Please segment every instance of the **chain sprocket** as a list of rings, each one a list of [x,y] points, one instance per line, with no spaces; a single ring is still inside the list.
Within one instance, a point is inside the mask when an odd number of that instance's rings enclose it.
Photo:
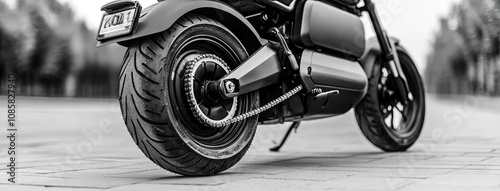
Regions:
[[[190,108],[197,120],[207,126],[215,128],[221,128],[244,120],[248,118],[259,114],[269,109],[274,107],[280,103],[288,99],[294,95],[298,93],[304,88],[300,85],[274,100],[258,108],[252,110],[243,114],[234,117],[234,113],[230,113],[225,119],[221,120],[213,120],[208,117],[200,110],[193,92],[194,84],[194,80],[195,66],[207,60],[213,60],[223,64],[226,68],[229,73],[230,69],[224,61],[220,58],[214,55],[210,54],[203,54],[188,62],[185,68],[184,83],[184,87]],[[235,104],[234,107],[238,107]],[[237,97],[234,98],[237,100]]]

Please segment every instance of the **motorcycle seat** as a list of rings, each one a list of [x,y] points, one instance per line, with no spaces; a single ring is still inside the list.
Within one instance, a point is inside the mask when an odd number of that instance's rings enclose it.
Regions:
[[[361,0],[328,0],[331,1],[339,2],[341,3],[349,6],[353,6],[357,5],[360,1]]]
[[[223,0],[231,6],[240,12],[245,15],[257,13],[258,12],[265,8],[265,7],[259,4],[254,1],[238,0]]]

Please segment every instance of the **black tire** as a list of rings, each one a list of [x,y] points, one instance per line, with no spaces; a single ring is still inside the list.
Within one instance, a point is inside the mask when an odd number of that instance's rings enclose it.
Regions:
[[[404,72],[408,80],[410,91],[412,93],[414,100],[404,107],[398,104],[398,100],[397,95],[391,95],[387,92],[395,92],[395,86],[393,80],[389,76],[384,74],[382,64],[379,62],[374,65],[369,82],[368,92],[365,98],[356,106],[355,111],[356,118],[362,132],[369,141],[376,146],[381,149],[388,152],[394,152],[405,151],[415,143],[421,133],[424,121],[425,113],[425,93],[422,81],[419,73],[414,63],[408,53],[402,48],[398,46],[398,55]],[[397,112],[401,114],[399,126],[396,127],[394,121]],[[389,116],[391,121],[388,123]]]
[[[258,117],[254,116],[244,121],[219,129],[207,127],[198,122],[188,105],[183,85],[185,61],[195,54],[214,54],[225,60],[228,66],[233,69],[249,56],[238,38],[219,22],[200,15],[188,15],[181,18],[170,28],[163,32],[136,40],[126,53],[120,75],[119,98],[123,117],[130,135],[143,153],[152,161],[161,167],[172,172],[188,176],[200,176],[213,175],[229,169],[239,161],[248,149],[256,131]],[[237,115],[259,107],[259,98],[256,92],[237,97],[238,103],[236,113]]]

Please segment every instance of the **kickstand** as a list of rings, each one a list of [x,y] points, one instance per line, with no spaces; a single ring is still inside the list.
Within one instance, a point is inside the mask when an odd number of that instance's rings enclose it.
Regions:
[[[289,128],[287,132],[279,145],[275,147],[270,149],[270,151],[275,152],[279,152],[279,151],[286,141],[287,139],[290,135],[293,129],[295,129],[295,133],[296,132],[300,124],[300,122],[294,122]]]

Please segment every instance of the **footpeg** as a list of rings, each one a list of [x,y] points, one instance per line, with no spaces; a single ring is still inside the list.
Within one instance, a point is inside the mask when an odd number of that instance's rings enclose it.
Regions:
[[[326,92],[322,93],[319,93],[313,96],[313,99],[316,100],[326,98],[330,95],[334,95],[335,96],[340,94],[340,91],[338,90],[334,90]]]

